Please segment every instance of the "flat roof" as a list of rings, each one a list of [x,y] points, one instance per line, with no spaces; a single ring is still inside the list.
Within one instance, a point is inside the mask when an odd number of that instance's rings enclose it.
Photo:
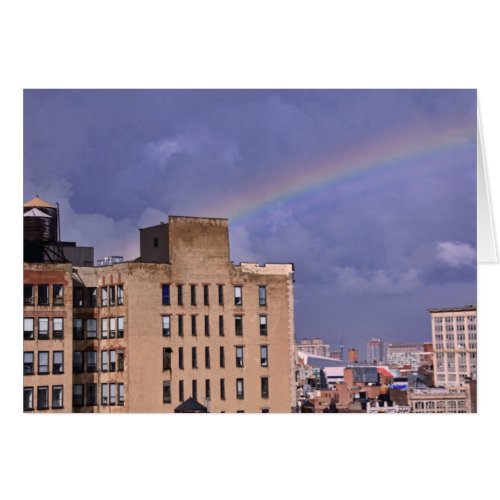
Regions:
[[[475,304],[468,304],[470,305],[466,305],[459,307],[437,308],[431,308],[427,309],[429,313],[447,312],[451,312],[472,311],[476,311],[477,308]]]

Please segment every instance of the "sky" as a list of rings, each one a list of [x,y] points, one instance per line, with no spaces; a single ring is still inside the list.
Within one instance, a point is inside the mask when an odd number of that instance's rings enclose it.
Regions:
[[[24,90],[24,200],[37,196],[60,205],[62,239],[95,247],[95,259],[115,254],[132,260],[139,255],[139,228],[155,225],[173,215],[229,217],[231,257],[234,262],[293,262],[295,266],[295,323],[297,339],[319,337],[337,348],[343,338],[345,349],[356,347],[364,360],[367,341],[373,336],[388,342],[419,342],[431,340],[428,307],[445,307],[476,303],[476,92],[472,90]]]

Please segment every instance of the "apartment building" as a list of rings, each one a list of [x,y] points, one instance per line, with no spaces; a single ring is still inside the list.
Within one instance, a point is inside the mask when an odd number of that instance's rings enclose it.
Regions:
[[[24,411],[91,412],[110,413],[133,412],[172,412],[191,396],[212,412],[290,412],[296,404],[294,368],[293,264],[231,263],[229,253],[228,221],[224,219],[170,216],[167,223],[141,230],[141,256],[133,262],[121,262],[97,266],[75,266],[67,262],[24,262],[25,297],[24,370]]]
[[[476,305],[468,305],[460,308],[442,308],[428,309],[431,316],[432,332],[434,372],[434,383],[436,387],[445,387],[461,385],[468,379],[477,380],[477,344]]]
[[[300,340],[297,344],[297,349],[303,352],[319,356],[330,357],[330,345],[326,343],[320,338],[314,338],[312,339],[304,339]]]

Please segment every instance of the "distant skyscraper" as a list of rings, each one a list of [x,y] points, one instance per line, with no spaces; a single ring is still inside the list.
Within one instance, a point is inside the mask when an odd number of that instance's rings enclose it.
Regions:
[[[367,342],[367,362],[376,364],[382,360],[382,340],[375,338],[373,338]]]

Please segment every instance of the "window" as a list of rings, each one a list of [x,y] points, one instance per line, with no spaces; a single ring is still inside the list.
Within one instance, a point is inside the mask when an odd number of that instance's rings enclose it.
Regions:
[[[88,384],[87,385],[87,406],[96,406],[97,404],[97,384],[95,383],[90,383]]]
[[[119,383],[118,386],[118,405],[120,406],[124,406],[125,393],[124,392],[124,385],[123,383]]]
[[[204,305],[207,306],[209,305],[209,285],[203,285],[203,289]]]
[[[178,286],[177,284],[177,299],[178,305],[183,305],[183,285],[179,284]]]
[[[62,284],[54,284],[52,288],[53,290],[53,305],[55,306],[60,305],[64,305],[64,288]]]
[[[191,324],[192,336],[196,336],[197,334],[197,328],[196,319],[196,315],[191,315]]]
[[[123,305],[124,303],[124,289],[123,285],[117,285],[117,305]]]
[[[30,375],[34,374],[34,352],[24,352],[24,375]]]
[[[210,386],[210,381],[211,380],[207,379],[205,381],[205,396],[206,400],[210,400],[211,395]]]
[[[179,401],[183,402],[184,400],[184,382],[185,381],[181,380],[179,382]]]
[[[209,317],[210,316],[206,315],[204,317],[204,332],[205,336],[210,336],[210,330]]]
[[[110,372],[115,372],[116,370],[116,351],[114,350],[110,350],[109,353],[110,360],[109,369]]]
[[[97,351],[95,350],[88,350],[90,351],[86,351],[87,359],[87,372],[92,373],[97,371]]]
[[[38,374],[48,374],[49,372],[49,352],[47,351],[39,351],[38,354]]]
[[[159,241],[157,237],[154,237],[153,240],[153,247],[156,248],[159,246]]]
[[[60,374],[64,373],[64,352],[62,351],[53,351],[53,374]]]
[[[24,411],[32,411],[33,409],[33,387],[24,387],[23,407]]]
[[[53,329],[52,331],[54,340],[55,339],[62,339],[63,337],[63,318],[53,318]]]
[[[262,306],[266,306],[267,304],[266,299],[267,301],[266,286],[259,286],[259,305]]]
[[[170,285],[168,284],[163,284],[162,287],[162,305],[170,305]]]
[[[49,305],[49,286],[46,284],[40,284],[42,285],[38,285],[38,305]]]
[[[48,318],[39,318],[38,321],[38,339],[48,339],[49,337],[49,322]]]
[[[220,306],[224,305],[223,285],[218,285],[218,302]]]
[[[74,351],[73,356],[73,373],[82,373],[83,371],[83,352],[81,351]]]
[[[34,305],[34,286],[31,284],[25,284],[24,287],[24,305]]]
[[[269,381],[268,377],[261,377],[261,397],[264,398],[269,398]]]
[[[207,345],[205,348],[205,367],[206,369],[210,369],[210,349]]]
[[[101,290],[101,307],[107,307],[108,305],[108,291],[107,287],[102,287]]]
[[[453,322],[453,318],[451,317],[446,317],[445,320],[446,323],[451,323]]]
[[[103,383],[102,385],[101,383],[101,404],[104,405],[108,405],[108,385],[107,383]]]
[[[178,354],[178,365],[179,369],[184,369],[184,349],[183,347],[179,347]]]
[[[83,287],[74,287],[73,290],[73,306],[76,308],[80,308],[84,306],[83,299],[84,291]]]
[[[192,306],[196,306],[197,302],[196,301],[196,285],[192,284],[191,286],[190,284],[191,300],[191,304]]]
[[[34,338],[34,319],[32,318],[24,318],[24,340],[33,340]]]
[[[107,338],[108,336],[108,318],[101,318],[101,338]]]
[[[118,350],[118,371],[124,371],[124,351],[120,350]]]
[[[111,306],[115,306],[116,300],[116,290],[115,286],[110,286],[109,289],[109,305]]]
[[[101,371],[103,372],[107,372],[109,367],[108,360],[109,359],[108,352],[107,350],[103,350],[102,352],[101,350]]]
[[[40,410],[44,410],[49,408],[49,390],[48,386],[41,386],[37,388],[37,409]]]
[[[116,385],[114,384],[109,384],[109,405],[116,405]]]
[[[223,315],[219,315],[219,336],[224,336],[224,317]]]
[[[117,325],[118,329],[117,334],[117,338],[123,338],[124,336],[124,317],[117,317]]]
[[[163,403],[165,404],[169,404],[172,402],[171,399],[171,382],[169,381],[163,381]]]
[[[115,317],[111,317],[110,319],[109,317],[109,338],[115,338],[116,336],[116,319]]]
[[[83,319],[75,318],[73,321],[73,338],[76,340],[82,340],[83,338]]]
[[[169,370],[171,370],[171,357],[172,349],[170,348],[163,348],[163,369],[164,371]]]
[[[87,339],[96,339],[97,337],[97,320],[92,318],[86,320],[87,334]]]
[[[238,336],[242,336],[243,334],[243,317],[241,316],[235,316],[235,334]]]
[[[240,286],[235,286],[234,289],[234,297],[235,305],[240,306],[242,305],[242,287]]]
[[[170,330],[170,316],[163,316],[162,319],[163,336],[165,337],[169,337],[171,333]]]
[[[220,346],[219,351],[220,363],[220,367],[223,368],[225,367],[225,357],[224,346]]]
[[[192,383],[192,395],[193,399],[197,400],[197,380],[193,380]]]
[[[178,334],[181,338],[184,334],[183,321],[183,315],[179,315],[178,318]]]
[[[237,378],[236,381],[236,395],[237,399],[244,399],[244,382],[242,378]]]
[[[236,357],[236,367],[242,367],[244,366],[243,359],[243,346],[237,346],[235,347]]]
[[[76,407],[82,407],[84,403],[83,394],[84,396],[83,388],[83,384],[74,384],[73,387],[73,406]]]
[[[267,328],[267,316],[265,315],[260,315],[259,317],[259,321],[260,335],[263,336],[267,336],[268,331]]]
[[[196,347],[192,347],[192,368],[196,369],[197,367],[197,351]]]
[[[261,366],[266,367],[268,366],[268,346],[266,345],[261,345],[260,348],[260,358]]]
[[[97,291],[96,287],[89,287],[87,290],[88,296],[87,294],[88,302],[88,307],[93,307],[91,308],[97,307]]]
[[[225,381],[224,379],[220,379],[220,398],[221,400],[225,400]]]

